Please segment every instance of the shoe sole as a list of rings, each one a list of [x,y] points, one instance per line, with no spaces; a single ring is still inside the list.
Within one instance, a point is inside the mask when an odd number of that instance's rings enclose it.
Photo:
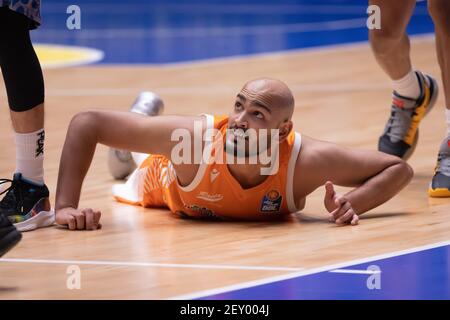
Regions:
[[[127,151],[110,148],[108,152],[108,168],[110,173],[114,179],[119,180],[124,180],[128,175],[134,171],[137,167],[132,157],[131,152]]]
[[[433,95],[430,98],[429,104],[428,105],[422,118],[421,120],[420,118],[419,125],[428,114],[433,108],[437,100],[437,99],[439,92],[439,88],[437,82],[434,78],[430,76],[425,74],[424,76],[428,77],[428,78],[433,85],[434,89]],[[411,157],[415,150],[419,139],[419,128],[417,128],[413,143],[410,148],[405,154],[402,158],[402,159],[406,161]]]
[[[410,148],[408,150],[404,155],[402,159],[405,161],[406,161],[411,157],[415,150],[417,146],[419,138],[419,129],[417,129],[414,139],[414,141]]]
[[[11,227],[11,231],[0,241],[7,244],[4,247],[0,249],[0,257],[1,257],[8,252],[13,248],[20,242],[22,238],[22,234],[21,234],[13,227]]]
[[[428,75],[426,75],[429,79],[433,85],[435,89],[432,96],[430,98],[429,107],[428,105],[427,109],[423,118],[429,113],[434,106],[437,100],[439,93],[439,88],[436,80],[432,77]]]
[[[38,228],[42,228],[50,226],[54,224],[55,222],[55,215],[54,210],[49,210],[51,211],[42,211],[33,217],[22,222],[16,223],[14,225],[17,229],[18,231],[23,232],[30,231],[34,230]]]
[[[440,188],[432,189],[431,186],[428,190],[428,195],[431,197],[442,198],[446,197],[450,197],[450,190],[446,188]]]

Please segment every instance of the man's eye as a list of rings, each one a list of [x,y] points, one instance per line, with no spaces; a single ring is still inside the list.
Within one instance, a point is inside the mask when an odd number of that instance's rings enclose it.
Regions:
[[[264,118],[263,114],[260,112],[254,112],[254,114],[257,118],[262,119]]]
[[[238,109],[240,109],[242,107],[241,103],[237,102],[235,104],[235,108]]]

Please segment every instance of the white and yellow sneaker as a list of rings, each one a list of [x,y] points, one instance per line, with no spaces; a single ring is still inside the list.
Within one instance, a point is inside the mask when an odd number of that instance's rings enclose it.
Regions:
[[[435,172],[429,187],[428,191],[429,197],[450,197],[450,135],[445,139],[444,139],[441,145],[438,156],[437,164],[435,168]]]

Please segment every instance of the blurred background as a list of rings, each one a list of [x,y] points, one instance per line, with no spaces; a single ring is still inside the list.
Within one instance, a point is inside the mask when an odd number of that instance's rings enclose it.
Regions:
[[[366,14],[368,3],[364,0],[281,0],[277,1],[259,0],[131,0],[124,1],[110,0],[43,0],[42,6],[43,26],[32,33],[33,41],[37,43],[71,45],[94,48],[103,52],[99,62],[105,64],[160,64],[272,52],[362,41],[367,41]],[[410,34],[420,34],[433,32],[434,27],[426,8],[426,2],[419,2],[408,29]],[[70,15],[66,11],[70,5],[78,5],[81,11],[81,30],[67,30],[66,21]]]

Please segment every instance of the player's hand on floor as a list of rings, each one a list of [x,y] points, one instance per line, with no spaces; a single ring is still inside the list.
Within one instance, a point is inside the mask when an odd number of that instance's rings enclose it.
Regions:
[[[330,221],[334,222],[339,225],[349,224],[353,225],[357,225],[359,221],[359,217],[354,211],[351,204],[345,196],[336,193],[333,186],[332,182],[328,181],[325,185],[326,193],[325,192],[324,204],[327,210],[330,214]]]
[[[82,209],[78,209],[67,207],[56,211],[56,224],[67,226],[71,230],[96,230],[101,228],[101,224],[99,223],[101,216],[101,212],[97,210],[89,209],[91,208]]]

